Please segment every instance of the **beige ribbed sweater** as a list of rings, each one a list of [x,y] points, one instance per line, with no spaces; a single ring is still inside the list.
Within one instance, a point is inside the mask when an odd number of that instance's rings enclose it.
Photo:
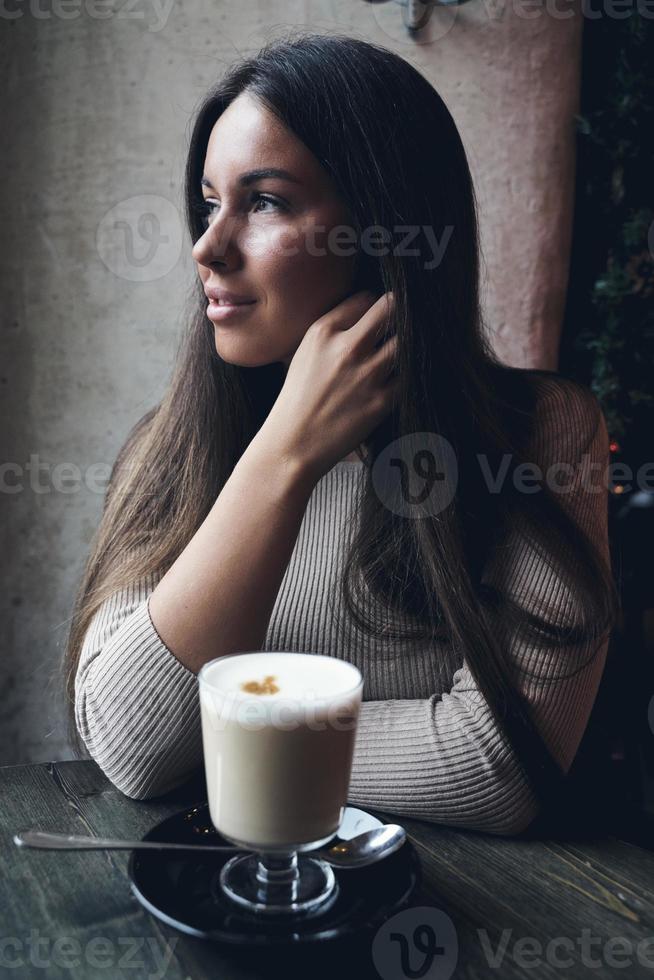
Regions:
[[[365,466],[358,462],[339,462],[315,485],[270,618],[264,649],[324,653],[356,663],[365,680],[349,795],[350,803],[446,824],[500,834],[514,834],[527,827],[539,810],[511,748],[495,723],[464,661],[446,686],[438,683],[438,648],[370,640],[357,630],[336,631],[327,601],[332,594],[338,604],[337,575],[351,530],[348,521]],[[203,763],[197,676],[178,661],[158,636],[148,613],[148,596],[157,583],[152,576],[108,599],[95,615],[86,635],[76,677],[76,723],[87,749],[112,782],[127,795],[140,800],[162,794],[185,781]],[[609,458],[607,426],[594,395],[558,381],[547,383],[538,405],[532,458],[545,472],[552,463],[573,464],[575,476],[571,489],[561,500],[608,558],[606,470]],[[560,656],[513,642],[510,652],[536,676],[524,681],[522,688],[533,708],[535,721],[558,759],[568,770],[583,735],[605,664],[608,641],[588,666],[568,680],[547,680],[553,674],[569,673],[588,658],[589,650],[566,648]],[[566,610],[574,607],[563,583],[515,531],[490,560],[483,577],[535,608],[544,600]]]

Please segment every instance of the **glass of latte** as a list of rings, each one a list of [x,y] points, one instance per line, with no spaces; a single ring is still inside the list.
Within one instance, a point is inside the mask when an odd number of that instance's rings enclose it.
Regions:
[[[236,846],[254,853],[236,855],[223,866],[219,877],[223,893],[240,906],[256,912],[279,914],[307,914],[326,907],[336,899],[337,882],[329,864],[307,853],[329,841],[338,830],[346,804],[363,683],[362,675],[354,665],[333,657],[309,653],[255,652],[224,656],[206,663],[198,673],[205,772],[211,821],[221,835]]]

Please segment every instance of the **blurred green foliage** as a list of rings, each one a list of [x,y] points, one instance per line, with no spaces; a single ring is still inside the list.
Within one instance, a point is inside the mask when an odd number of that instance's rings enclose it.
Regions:
[[[634,465],[654,459],[654,199],[652,188],[654,157],[654,20],[641,17],[635,4],[629,18],[613,19],[607,14],[584,22],[581,99],[577,125],[577,165],[574,224],[569,284],[559,361],[559,372],[588,384],[600,400],[611,436],[619,442],[622,458]]]

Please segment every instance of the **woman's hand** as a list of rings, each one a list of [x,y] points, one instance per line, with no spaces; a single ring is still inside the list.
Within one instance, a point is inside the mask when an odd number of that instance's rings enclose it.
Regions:
[[[375,345],[384,332],[393,302],[392,293],[385,293],[376,299],[370,291],[360,291],[348,297],[313,323],[306,332],[289,365],[283,387],[258,435],[274,445],[276,453],[298,462],[317,479],[360,444],[391,410],[399,379],[388,376],[393,366],[398,339],[394,334],[375,350]]]

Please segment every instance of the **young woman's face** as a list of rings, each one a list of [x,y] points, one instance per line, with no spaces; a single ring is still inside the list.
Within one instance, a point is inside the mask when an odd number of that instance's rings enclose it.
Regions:
[[[354,232],[332,231],[337,226],[351,226],[347,209],[327,173],[306,146],[273,115],[245,93],[233,101],[213,126],[206,152],[202,190],[207,209],[204,232],[191,250],[205,291],[220,287],[254,303],[241,307],[221,321],[212,302],[206,313],[214,324],[216,351],[224,361],[252,367],[280,361],[287,366],[309,326],[353,291],[354,258]],[[242,182],[247,172],[264,168],[285,170],[293,179],[269,176]]]

